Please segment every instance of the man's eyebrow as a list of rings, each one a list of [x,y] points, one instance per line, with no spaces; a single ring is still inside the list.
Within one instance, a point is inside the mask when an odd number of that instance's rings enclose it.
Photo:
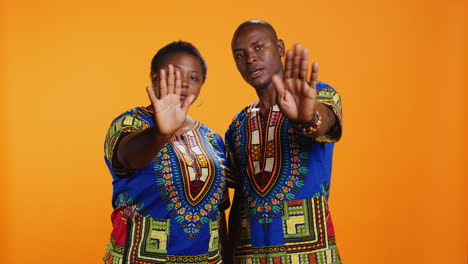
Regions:
[[[258,40],[254,42],[249,46],[257,45],[257,44],[261,43],[261,40]]]
[[[248,46],[253,46],[258,44],[262,42],[261,40],[256,40],[258,41],[255,41]],[[241,51],[245,49],[242,48],[236,48],[238,49],[234,49],[233,52]]]

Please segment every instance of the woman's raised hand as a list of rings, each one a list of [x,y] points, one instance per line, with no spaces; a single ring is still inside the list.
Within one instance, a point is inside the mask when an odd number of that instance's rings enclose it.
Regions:
[[[171,137],[183,124],[186,118],[189,107],[195,96],[193,95],[188,96],[185,100],[181,102],[180,94],[181,94],[181,73],[171,65],[168,65],[167,73],[165,69],[161,69],[158,76],[159,78],[158,89],[151,87],[146,88],[152,107],[154,114],[155,127],[158,135],[165,137]],[[157,96],[156,92],[159,92],[159,97]]]

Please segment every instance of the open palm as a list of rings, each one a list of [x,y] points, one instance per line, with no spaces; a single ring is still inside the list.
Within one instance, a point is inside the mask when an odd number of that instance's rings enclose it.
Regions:
[[[308,69],[308,50],[303,48],[298,44],[296,44],[294,50],[288,50],[286,57],[284,78],[282,79],[277,75],[273,76],[273,83],[277,92],[277,104],[282,112],[290,121],[300,123],[306,123],[312,119],[316,110],[316,99],[317,97],[316,86],[318,74],[318,63],[314,62],[312,65],[312,70],[310,80],[308,83],[306,80]]]
[[[169,64],[167,76],[165,70],[161,68],[159,75],[159,84],[156,90],[151,87],[147,87],[147,92],[151,102],[154,114],[154,122],[159,135],[169,137],[173,135],[183,124],[186,118],[188,109],[194,98],[193,95],[187,97],[182,103],[180,98],[181,88],[181,77],[179,71],[175,71],[173,66]],[[155,95],[159,91],[159,97]]]

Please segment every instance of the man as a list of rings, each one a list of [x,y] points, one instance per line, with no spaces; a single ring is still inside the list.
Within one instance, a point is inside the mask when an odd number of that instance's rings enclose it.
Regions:
[[[308,50],[298,45],[286,53],[283,41],[278,38],[272,26],[264,21],[247,21],[240,25],[234,33],[232,41],[232,51],[238,69],[244,80],[256,90],[259,100],[251,104],[236,115],[226,134],[227,151],[231,172],[228,178],[228,186],[235,188],[234,200],[230,215],[230,239],[232,245],[234,263],[341,263],[335,242],[334,231],[327,203],[330,183],[333,142],[338,141],[341,136],[341,107],[340,98],[333,88],[318,81],[318,63],[312,63],[310,80],[307,81],[308,67]],[[286,55],[284,68],[281,58]]]

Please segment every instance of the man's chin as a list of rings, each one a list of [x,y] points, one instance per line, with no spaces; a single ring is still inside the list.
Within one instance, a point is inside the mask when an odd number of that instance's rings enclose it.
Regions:
[[[261,78],[257,78],[255,79],[246,81],[250,84],[250,85],[257,89],[262,89],[268,86],[271,82],[271,78],[269,79]]]

